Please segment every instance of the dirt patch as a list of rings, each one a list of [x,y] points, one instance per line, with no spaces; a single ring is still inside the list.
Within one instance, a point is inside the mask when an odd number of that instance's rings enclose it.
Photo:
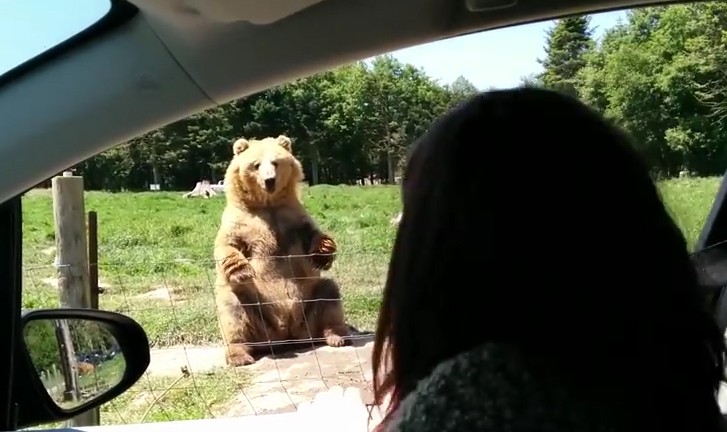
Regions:
[[[294,357],[273,359],[267,357],[244,369],[253,372],[252,384],[230,401],[227,417],[255,414],[265,414],[295,411],[298,404],[312,400],[315,394],[335,385],[369,388],[372,378],[370,357],[373,342],[364,340],[354,346],[340,348],[322,347],[298,354]]]
[[[142,300],[161,300],[169,302],[180,303],[184,302],[185,298],[181,295],[181,291],[179,288],[171,287],[158,287],[160,288],[155,288],[145,293],[137,295],[132,298]]]
[[[151,350],[151,359],[147,371],[148,374],[156,376],[168,376],[175,377],[181,375],[181,367],[187,367],[191,374],[199,374],[211,371],[218,368],[225,367],[224,346],[191,347],[179,346]]]
[[[252,383],[229,401],[225,417],[295,411],[299,403],[312,400],[315,394],[335,385],[345,386],[370,387],[372,377],[370,360],[372,345],[371,337],[362,337],[352,346],[340,348],[333,348],[325,346],[312,350],[293,353],[276,358],[263,357],[254,364],[240,369],[250,373]],[[199,374],[226,367],[223,346],[212,347],[176,347],[151,350],[151,360],[147,373],[152,375],[179,376],[182,368],[186,366],[192,374]]]

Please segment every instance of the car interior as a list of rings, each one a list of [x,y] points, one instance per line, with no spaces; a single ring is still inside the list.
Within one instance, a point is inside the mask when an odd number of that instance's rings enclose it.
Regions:
[[[120,394],[140,378],[149,362],[148,353],[135,356],[116,392],[107,393],[104,398],[70,412],[59,411],[37,386],[25,384],[37,380],[22,349],[22,329],[34,316],[21,314],[22,256],[21,195],[39,183],[88,158],[142,134],[208,108],[299,78],[385,52],[457,36],[572,15],[671,3],[667,1],[621,0],[334,0],[112,0],[108,13],[94,24],[69,39],[0,76],[0,108],[3,136],[0,142],[0,172],[6,173],[0,188],[0,344],[11,347],[0,355],[0,430],[11,430],[62,420],[99,405]],[[723,182],[692,258],[712,293],[712,306],[723,332],[727,327],[727,188]],[[47,312],[55,319],[78,317],[105,322],[114,334],[133,333],[121,341],[137,353],[146,342],[143,330],[117,316],[68,311]]]

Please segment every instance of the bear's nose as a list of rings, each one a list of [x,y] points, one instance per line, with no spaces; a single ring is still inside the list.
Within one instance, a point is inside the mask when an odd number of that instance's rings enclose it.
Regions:
[[[265,179],[264,184],[265,182],[265,187],[268,192],[273,192],[275,189],[275,178],[268,178],[270,179]]]

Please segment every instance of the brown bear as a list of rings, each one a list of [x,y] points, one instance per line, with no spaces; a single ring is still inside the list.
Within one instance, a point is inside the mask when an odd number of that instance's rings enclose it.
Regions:
[[[79,375],[84,375],[90,373],[94,371],[95,367],[93,364],[85,362],[78,362],[76,366]]]
[[[350,328],[345,324],[339,287],[334,280],[320,277],[321,270],[329,270],[333,262],[337,246],[333,239],[319,229],[302,205],[299,188],[303,175],[301,164],[292,154],[292,142],[287,136],[258,140],[239,139],[233,143],[233,158],[226,172],[225,181],[226,204],[214,246],[214,256],[216,263],[216,304],[223,335],[228,346],[226,361],[232,366],[253,364],[257,355],[273,352],[269,341],[297,341],[322,337],[329,346],[339,347],[345,344]]]

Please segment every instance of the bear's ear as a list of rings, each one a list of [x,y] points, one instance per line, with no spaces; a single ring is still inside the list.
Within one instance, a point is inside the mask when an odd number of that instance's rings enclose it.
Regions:
[[[278,140],[278,144],[282,147],[287,151],[292,153],[292,142],[290,138],[284,135],[279,135],[277,139]]]
[[[246,139],[242,138],[240,138],[234,142],[232,147],[234,156],[238,155],[249,147],[249,143]]]

